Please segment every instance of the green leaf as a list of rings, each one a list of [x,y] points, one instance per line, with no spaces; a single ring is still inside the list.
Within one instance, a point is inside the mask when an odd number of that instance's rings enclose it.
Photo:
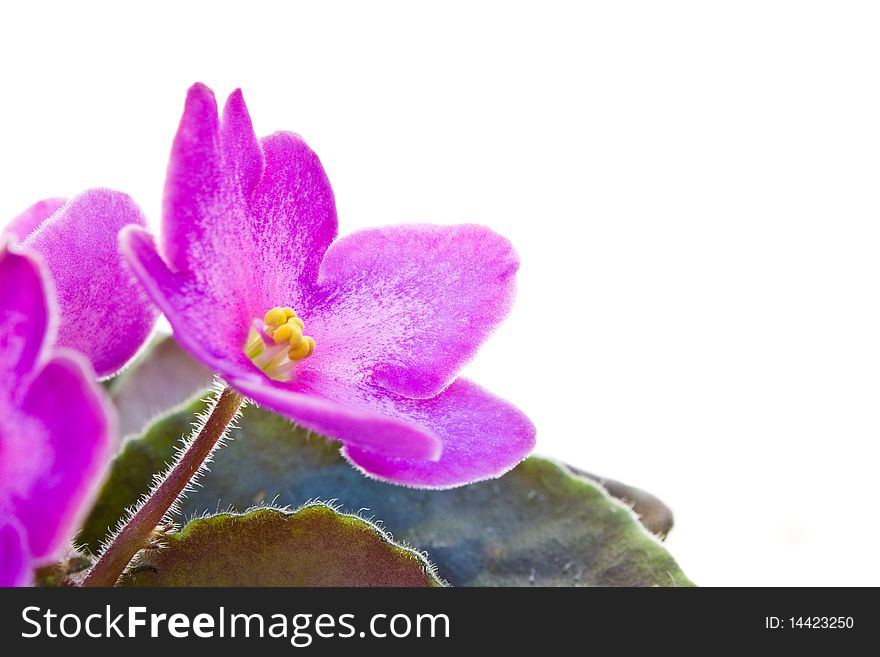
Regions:
[[[394,543],[386,533],[360,517],[341,514],[326,505],[314,504],[290,513],[274,509],[259,509],[241,515],[226,513],[193,520],[179,533],[167,534],[163,549],[145,551],[119,582],[123,586],[397,586],[417,587],[442,586],[427,560],[416,551]]]
[[[168,335],[159,335],[147,346],[125,370],[108,382],[108,390],[112,400],[117,409],[120,423],[119,435],[126,436],[139,433],[158,416],[184,403],[194,395],[206,389],[214,379],[212,373],[189,355]]]
[[[551,461],[532,456],[502,478],[447,491],[424,491],[389,485],[366,478],[340,457],[338,444],[293,426],[287,419],[255,406],[247,407],[230,443],[217,452],[210,470],[182,503],[181,512],[187,517],[228,508],[243,510],[266,501],[294,507],[312,499],[334,500],[349,512],[364,510],[382,521],[395,537],[426,551],[441,573],[453,585],[691,585],[664,547],[642,527],[629,507],[614,499],[593,481]],[[152,477],[172,456],[173,444],[202,405],[197,403],[154,424],[142,438],[130,441],[116,462],[83,535],[94,545],[149,485]]]
[[[632,508],[645,528],[663,540],[673,527],[673,515],[671,510],[660,500],[654,495],[639,488],[611,479],[605,478],[568,466],[572,473],[582,476],[597,482],[612,496],[619,499]]]
[[[188,405],[179,411],[166,416],[150,426],[142,436],[127,440],[112,463],[107,479],[101,488],[94,505],[82,529],[75,539],[75,543],[82,546],[91,554],[98,554],[102,543],[116,527],[123,516],[125,509],[133,505],[150,490],[154,475],[161,473],[173,459],[176,447],[182,437],[190,433],[194,419],[193,413],[204,408],[204,403],[200,401]]]

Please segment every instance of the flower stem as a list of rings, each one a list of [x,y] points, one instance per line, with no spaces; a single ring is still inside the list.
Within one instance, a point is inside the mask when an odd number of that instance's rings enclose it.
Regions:
[[[218,396],[215,404],[203,426],[146,501],[139,507],[101,555],[97,562],[83,581],[82,585],[88,587],[112,587],[132,559],[140,550],[148,546],[154,529],[158,526],[172,505],[197,473],[212,452],[243,404],[244,398],[229,387],[225,387]]]

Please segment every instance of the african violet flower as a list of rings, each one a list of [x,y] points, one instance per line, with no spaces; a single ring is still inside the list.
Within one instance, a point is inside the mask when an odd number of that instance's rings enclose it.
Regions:
[[[152,330],[157,313],[118,256],[118,232],[126,224],[145,225],[145,218],[136,204],[125,194],[103,189],[91,189],[69,200],[56,198],[39,202],[11,221],[4,230],[5,235],[21,239],[21,244],[41,255],[51,276],[60,311],[60,325],[57,338],[58,346],[74,349],[88,357],[99,377],[115,374],[142,346]]]
[[[121,247],[147,291],[169,320],[180,344],[246,396],[293,419],[302,426],[342,442],[345,457],[372,476],[406,485],[445,488],[499,475],[516,465],[533,448],[535,428],[518,409],[456,374],[510,310],[518,258],[507,240],[480,226],[403,225],[357,232],[336,241],[337,223],[333,192],[318,158],[297,135],[282,132],[257,140],[240,91],[232,93],[219,120],[215,98],[208,88],[198,83],[190,89],[169,164],[159,247],[145,230],[131,226],[122,232]]]
[[[0,586],[26,585],[30,580],[33,566],[51,559],[64,547],[108,459],[111,440],[111,416],[91,367],[81,355],[67,350],[50,351],[57,320],[51,289],[36,258],[7,245],[5,237],[0,245]]]

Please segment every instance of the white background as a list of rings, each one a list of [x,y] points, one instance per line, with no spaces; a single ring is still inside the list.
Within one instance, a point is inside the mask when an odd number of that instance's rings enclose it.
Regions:
[[[518,304],[466,373],[521,406],[539,427],[539,452],[644,487],[672,505],[678,523],[667,543],[687,573],[700,584],[880,584],[877,477],[880,385],[880,47],[878,14],[870,2],[610,2],[444,3],[220,2],[5,3],[0,19],[0,217],[9,218],[36,199],[105,185],[132,193],[154,222],[158,217],[166,158],[188,85],[200,79],[222,95],[242,86],[259,135],[285,128],[301,133],[321,157],[336,191],[342,234],[360,227],[403,222],[481,222],[512,238],[522,258]]]

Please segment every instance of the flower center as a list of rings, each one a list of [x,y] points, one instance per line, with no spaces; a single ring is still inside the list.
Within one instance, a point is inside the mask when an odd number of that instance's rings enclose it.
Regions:
[[[257,367],[273,380],[287,381],[291,379],[296,363],[305,359],[312,355],[315,349],[315,340],[309,336],[303,335],[304,323],[290,307],[275,307],[266,313],[263,320],[255,319],[252,324],[244,351]]]

